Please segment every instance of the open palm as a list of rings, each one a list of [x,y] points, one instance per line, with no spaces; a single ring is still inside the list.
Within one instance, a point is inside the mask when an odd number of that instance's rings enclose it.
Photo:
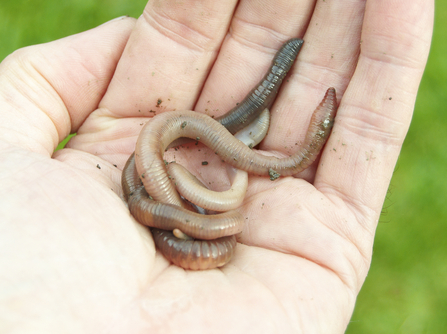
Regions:
[[[345,330],[370,264],[374,233],[390,178],[411,118],[417,90],[429,50],[433,15],[433,1],[364,1],[229,1],[150,1],[140,19],[120,18],[87,32],[47,44],[18,50],[0,65],[0,197],[0,330],[88,333],[199,332],[214,333],[337,333]],[[280,44],[295,36],[306,40],[299,58],[272,108],[271,128],[260,149],[282,156],[292,154],[304,136],[311,114],[330,85],[337,89],[339,108],[333,131],[318,163],[298,177],[286,177],[272,182],[266,178],[250,177],[248,192],[240,211],[247,220],[232,261],[221,269],[193,272],[171,265],[156,251],[150,232],[133,219],[121,198],[120,177],[122,167],[133,150],[141,127],[157,112],[190,109],[218,116],[236,105],[263,75]],[[202,147],[192,147],[172,153],[217,190],[227,184],[217,157]],[[77,133],[66,148],[53,154],[54,147],[71,132]],[[203,159],[211,163],[201,166]]]

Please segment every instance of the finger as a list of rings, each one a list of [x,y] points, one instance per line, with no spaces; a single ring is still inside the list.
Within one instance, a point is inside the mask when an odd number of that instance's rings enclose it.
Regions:
[[[172,0],[158,0],[148,2],[143,14],[138,20],[113,79],[109,89],[100,106],[104,109],[104,113],[115,117],[142,116],[151,116],[164,110],[192,109],[226,32],[232,14],[237,1],[233,0],[219,1],[211,1],[201,0],[180,2]]]
[[[431,38],[434,7],[433,1],[413,0],[410,4],[403,0],[381,1],[367,2],[362,34],[361,54],[354,75],[341,101],[334,128],[321,161],[315,184],[319,189],[331,195],[333,199],[340,198],[355,212],[365,219],[365,227],[373,231],[376,225],[393,170],[411,119],[418,87],[426,64]]]
[[[0,137],[16,145],[51,155],[56,146],[71,132],[75,131],[84,120],[97,106],[106,89],[135,20],[128,18],[121,18],[91,30],[50,43],[28,47],[17,51],[5,59],[0,66],[0,108],[3,120],[7,119],[7,126],[0,131]]]

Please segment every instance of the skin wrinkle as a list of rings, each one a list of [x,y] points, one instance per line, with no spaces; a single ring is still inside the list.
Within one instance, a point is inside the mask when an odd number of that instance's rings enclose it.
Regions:
[[[354,118],[349,118],[347,116],[343,117],[340,117],[339,121],[338,126],[344,130],[348,130],[350,133],[358,135],[362,140],[366,139],[373,140],[379,144],[385,143],[399,148],[403,141],[402,137],[398,135],[390,135],[390,132],[383,130],[383,126],[378,125],[374,126],[374,122],[370,122],[364,119]],[[355,108],[366,110],[368,113],[373,114],[372,110],[367,108],[361,107],[360,106]],[[384,122],[386,122],[387,115],[374,114],[377,116],[376,118],[385,118]],[[366,138],[362,135],[366,133],[373,134],[373,136]],[[396,124],[396,129],[400,125]],[[399,121],[392,120],[397,123]]]
[[[395,104],[396,102],[404,104],[406,101],[397,101],[388,99],[393,96],[388,96],[384,95],[382,101],[382,105],[375,104],[374,106],[372,101],[369,106],[365,106],[357,103],[344,103],[345,108],[352,108],[353,110],[357,110],[362,111],[367,113],[365,114],[374,116],[379,119],[384,119],[384,123],[388,124],[389,122],[396,123],[403,125],[402,118],[398,118],[392,113],[387,114],[382,111],[383,107],[382,106],[386,103]],[[346,120],[347,119],[354,119],[353,117],[349,118],[344,116]],[[375,128],[379,126],[368,125]],[[360,114],[360,111],[355,113]],[[373,123],[378,123],[377,121]],[[392,94],[387,94],[390,95]]]
[[[186,93],[190,92],[191,88],[188,87],[192,87],[195,86],[185,78],[185,79],[180,78],[176,78],[176,82],[181,84],[179,88],[175,91],[177,95],[179,91],[182,91]],[[159,108],[155,107],[154,109],[156,109],[154,113],[155,115],[165,111],[167,110],[163,110],[163,107],[167,109],[166,104],[169,103],[169,99],[168,101],[163,101]],[[157,69],[157,70],[156,74],[162,76],[166,79],[170,78],[169,77],[169,73],[165,73]],[[208,67],[202,70],[205,74],[208,71]],[[202,76],[203,80],[207,79],[206,78],[206,74]],[[191,106],[192,106],[196,103],[192,101]],[[195,102],[197,99],[197,95],[194,99]],[[199,90],[200,92],[200,88],[199,86]]]
[[[330,82],[342,82],[347,79],[339,76],[336,70],[326,66],[316,66],[315,65],[314,71],[307,71],[305,72],[296,70],[292,71],[290,76],[289,81],[295,82],[299,82],[301,85],[305,85],[307,91],[312,91],[319,92],[323,89],[326,88],[325,84],[322,84],[321,77],[327,78],[328,77],[332,77],[332,73],[334,78]],[[340,102],[343,95],[343,91],[337,90],[337,98]],[[302,64],[307,64],[307,66],[312,67],[314,66],[311,62],[306,63],[304,60]],[[321,73],[317,78],[313,72]],[[309,119],[310,119],[311,115],[308,115]]]
[[[88,66],[83,63],[83,68],[87,73],[91,75],[91,79],[88,80],[83,88],[87,91],[87,94],[92,93],[94,94],[96,89],[95,85],[103,85],[103,83],[107,83],[112,79],[109,77],[103,78],[90,69],[91,66]],[[76,128],[81,124],[85,121],[83,120],[72,120],[72,115],[70,112],[70,124],[71,132],[75,132]],[[106,93],[106,90],[100,92],[103,94],[95,94],[97,97],[97,103],[93,106],[90,107],[92,112],[99,109],[98,105],[100,101]],[[76,101],[76,108],[78,104],[82,104],[82,101]],[[66,108],[68,109],[73,109],[75,106],[73,105]],[[90,84],[93,82],[95,84]],[[64,99],[61,97],[62,101]]]
[[[305,72],[310,75],[303,73],[296,70],[291,72],[290,79],[291,80],[301,81],[300,78],[304,79],[309,83],[314,84],[310,87],[320,89],[325,86],[321,82],[320,77],[328,77],[333,75],[339,81],[344,82],[348,82],[352,73],[348,74],[344,73],[343,69],[338,66],[335,68],[331,66],[331,55],[327,54],[329,59],[326,64],[321,64],[321,60],[320,62],[312,61],[314,60],[300,62],[302,66],[307,66],[313,70]],[[339,100],[341,100],[342,95],[340,91],[341,90],[337,90],[337,95]],[[318,77],[315,76],[315,73],[319,73]]]
[[[214,36],[209,37],[197,29],[192,29],[191,27],[169,18],[169,16],[158,12],[152,7],[151,13],[145,9],[143,13],[143,17],[146,23],[156,30],[158,32],[178,44],[188,48],[188,49],[203,52],[209,52],[215,48],[215,46],[208,50],[205,46],[209,46],[213,45]],[[186,35],[185,31],[189,31]],[[181,30],[181,33],[177,32]],[[183,36],[187,35],[187,37]]]
[[[287,318],[291,320],[289,311],[288,313],[287,310],[287,309],[283,303],[280,298],[280,296],[277,296],[271,288],[265,283],[261,281],[259,283],[264,289],[264,291],[268,291],[273,299],[276,301],[282,311],[286,316]],[[296,323],[294,321],[290,321],[290,324]],[[246,274],[253,279],[252,275]]]
[[[101,77],[96,74],[94,70],[96,66],[90,63],[88,58],[84,61],[80,61],[80,63],[82,67],[93,79],[88,80],[86,87],[87,85],[88,87],[88,83],[93,81],[97,82],[101,82]],[[67,48],[70,52],[71,56],[73,59],[73,61],[78,61],[83,58],[82,54],[80,52],[77,48],[71,46]],[[98,96],[98,103],[102,98],[102,96]],[[77,57],[72,53],[74,53],[79,57]],[[109,80],[105,80],[105,81],[109,81],[110,80],[110,78],[108,78]],[[96,105],[95,107],[93,110],[96,110]]]
[[[373,53],[369,52],[365,52],[362,48],[359,61],[363,60],[369,60],[373,62],[377,62],[389,65],[407,70],[410,69],[421,71],[420,67],[418,66],[417,61],[413,61],[409,60],[406,63],[402,61],[402,58],[395,56],[391,54],[387,54],[378,52]]]
[[[299,257],[305,260],[309,263],[311,263],[317,265],[324,270],[325,270],[333,274],[336,278],[340,280],[341,283],[347,287],[348,287],[347,291],[353,291],[353,290],[357,283],[355,282],[350,283],[345,279],[343,277],[342,273],[317,260],[306,256],[301,253],[300,252]],[[298,255],[291,252],[282,252],[293,256],[298,256]],[[355,268],[354,266],[351,267]],[[348,276],[349,278],[349,275],[345,275]]]
[[[313,263],[330,272],[341,281],[341,283],[347,287],[347,290],[352,292],[356,290],[356,286],[358,286],[358,279],[357,275],[351,275],[340,271],[340,268],[335,269],[328,265],[314,258],[314,259],[304,256],[302,253],[298,256],[306,260],[310,263]],[[348,263],[353,272],[355,272],[356,265],[352,263],[350,259],[348,259]],[[294,257],[299,255],[292,252],[286,252]],[[347,278],[351,278],[356,276],[357,280],[352,280]],[[334,234],[337,235],[337,233]]]
[[[43,110],[65,110],[65,112],[58,113],[57,115],[61,115],[64,117],[55,118],[54,114],[45,113],[47,116],[53,123],[56,129],[57,134],[60,139],[69,133],[71,128],[75,126],[72,118],[73,112],[69,112],[67,108],[78,109],[84,106],[84,102],[81,102],[77,99],[68,99],[68,101],[64,101],[63,96],[59,95],[56,100],[54,96],[50,97],[49,101],[56,101],[59,99],[66,104],[60,103],[55,107],[45,108],[44,106]],[[29,53],[30,48],[25,48],[20,51],[19,57],[23,64],[29,64],[38,75],[50,85],[52,93],[61,91],[57,88],[60,86],[66,86],[72,82],[65,82],[58,80],[51,82],[46,78],[51,76],[52,72],[57,71],[54,69],[44,73],[39,70],[40,66],[35,66],[35,61],[32,63],[26,60],[31,59]],[[94,81],[95,83],[91,85],[82,85],[81,90],[87,90],[87,95],[91,95],[94,89],[98,89],[93,86],[101,85],[99,86],[105,86],[110,78],[105,78],[106,80],[100,80],[101,76],[96,76],[89,68],[93,67],[94,69],[95,64],[85,63],[85,59],[81,59],[81,64],[85,70],[85,71],[81,70],[82,74],[87,70],[90,75],[87,77],[94,77],[89,82]],[[53,138],[51,148],[45,146],[45,151],[52,153],[58,141]],[[75,52],[80,55],[77,49],[70,46],[63,52],[68,52],[72,53]],[[70,55],[70,61],[75,61],[83,57]],[[41,56],[37,58],[42,62],[48,62],[48,58]],[[37,46],[37,54],[40,55],[39,50],[44,46]],[[81,75],[76,73],[75,74],[74,82]],[[102,95],[97,95],[96,99],[98,102]],[[63,127],[56,127],[56,124],[59,124],[62,123]],[[36,53],[35,51],[31,56],[35,57]],[[38,100],[44,100],[41,96]],[[41,82],[37,83],[42,86]],[[75,36],[75,38],[79,38],[79,36]],[[61,132],[65,132],[65,134],[61,134]],[[104,89],[102,93],[106,92]],[[96,107],[97,106],[93,106],[92,109]],[[104,73],[102,71],[98,73]]]
[[[266,27],[267,31],[274,32],[274,36],[277,34],[291,37],[292,36],[303,36],[308,24],[310,16],[314,9],[315,1],[304,2],[300,1],[246,1],[240,3],[234,16],[231,28],[240,36],[248,36],[248,39],[255,40],[255,39],[266,40],[266,36],[258,33],[263,31],[262,26]],[[287,20],[277,20],[273,19],[276,15],[279,17],[287,17]],[[247,22],[247,24],[235,24],[240,20],[243,22]],[[249,28],[253,27],[261,27],[253,31]],[[259,15],[252,15],[252,13],[259,13]],[[275,15],[271,16],[272,12]]]
[[[229,31],[229,37],[230,37],[241,46],[247,47],[253,50],[260,51],[266,54],[274,54],[276,51],[273,46],[270,47],[264,44],[264,43],[272,41],[281,41],[289,39],[292,37],[284,34],[274,29],[265,27],[265,25],[258,24],[252,23],[241,18],[235,18],[232,23],[231,29]],[[247,26],[250,31],[256,28],[264,32],[266,32],[269,37],[270,38],[262,39],[263,44],[255,43],[252,39],[248,38],[246,34],[242,33],[238,33],[239,29],[233,27],[238,25],[244,26],[243,30]]]

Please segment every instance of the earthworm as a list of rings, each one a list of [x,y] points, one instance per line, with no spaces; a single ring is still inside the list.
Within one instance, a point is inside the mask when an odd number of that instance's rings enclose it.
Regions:
[[[272,61],[272,64],[267,73],[255,87],[247,95],[239,104],[224,115],[214,118],[225,127],[229,132],[233,134],[242,129],[248,124],[252,123],[255,118],[266,108],[270,108],[274,101],[281,85],[283,80],[292,66],[304,42],[302,39],[295,38],[286,41],[276,54]]]

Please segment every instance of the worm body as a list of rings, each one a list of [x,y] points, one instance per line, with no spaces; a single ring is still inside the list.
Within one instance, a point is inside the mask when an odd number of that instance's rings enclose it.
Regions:
[[[270,108],[275,99],[283,80],[292,66],[304,42],[303,40],[295,38],[285,42],[278,52],[277,52],[267,73],[255,87],[239,104],[224,115],[214,118],[225,127],[229,132],[233,134],[242,129],[248,124],[252,122],[265,108]]]
[[[241,232],[243,227],[243,218],[238,212],[233,210],[214,215],[202,215],[171,204],[162,203],[151,200],[145,192],[144,188],[139,188],[129,199],[129,208],[136,220],[145,225],[161,229],[172,230],[177,228],[191,237],[206,240],[212,240],[224,236],[233,235]]]

